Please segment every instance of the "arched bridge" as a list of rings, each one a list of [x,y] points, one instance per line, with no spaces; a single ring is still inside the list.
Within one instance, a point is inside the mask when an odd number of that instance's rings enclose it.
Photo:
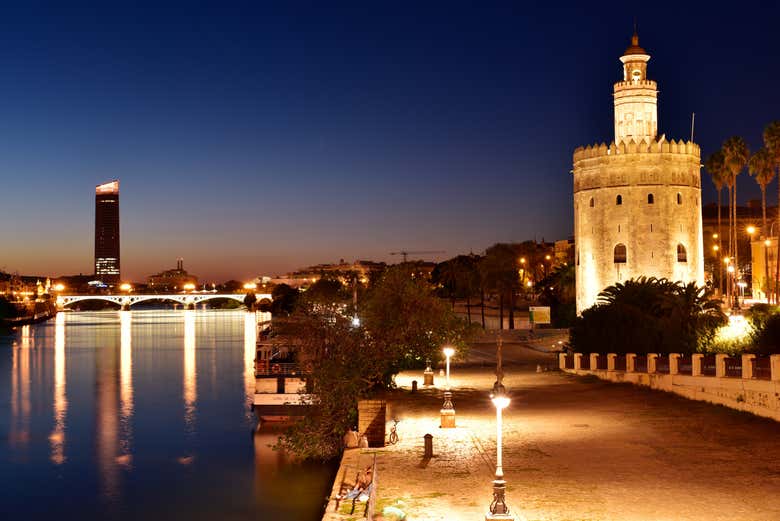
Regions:
[[[209,293],[183,293],[179,294],[124,294],[116,295],[106,294],[84,295],[62,295],[58,296],[56,301],[59,309],[62,309],[72,304],[83,301],[96,300],[106,301],[119,305],[124,309],[128,309],[133,305],[143,301],[157,300],[170,301],[182,304],[185,309],[190,309],[203,302],[216,299],[228,299],[243,303],[246,296],[246,293],[231,294]],[[272,298],[271,294],[256,294],[257,301]]]

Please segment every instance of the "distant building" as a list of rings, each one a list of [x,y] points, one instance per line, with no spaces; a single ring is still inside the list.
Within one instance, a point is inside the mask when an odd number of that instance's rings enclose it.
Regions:
[[[179,258],[175,269],[166,270],[147,278],[148,289],[157,291],[168,290],[184,290],[186,285],[190,285],[197,286],[198,282],[198,277],[187,272],[183,267],[183,259]]]
[[[574,261],[574,253],[575,249],[574,242],[574,237],[568,239],[555,241],[554,246],[554,258],[556,266],[565,264],[569,265],[573,265]]]
[[[324,277],[339,279],[344,284],[351,282],[353,276],[357,276],[360,283],[367,284],[372,273],[383,271],[386,267],[386,263],[380,263],[364,260],[357,260],[352,263],[348,263],[341,259],[339,263],[329,264],[321,264],[312,266],[272,278],[268,281],[272,284],[285,284],[295,288],[306,287]]]
[[[119,212],[119,181],[115,180],[95,187],[95,238],[94,257],[96,278],[109,285],[116,285],[120,280],[120,235]]]

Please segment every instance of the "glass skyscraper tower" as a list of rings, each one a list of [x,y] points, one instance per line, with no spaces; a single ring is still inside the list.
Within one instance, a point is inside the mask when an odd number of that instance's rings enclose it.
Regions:
[[[95,190],[95,246],[94,253],[96,278],[109,285],[114,285],[120,281],[120,245],[119,212],[119,181],[115,180],[98,186]]]

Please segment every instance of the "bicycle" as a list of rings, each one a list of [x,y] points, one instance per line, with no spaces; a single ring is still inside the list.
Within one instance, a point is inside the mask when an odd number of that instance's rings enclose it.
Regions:
[[[399,439],[399,437],[397,433],[397,426],[399,422],[399,420],[395,419],[393,420],[394,424],[391,428],[388,439],[387,443],[390,445],[394,445],[398,443]]]

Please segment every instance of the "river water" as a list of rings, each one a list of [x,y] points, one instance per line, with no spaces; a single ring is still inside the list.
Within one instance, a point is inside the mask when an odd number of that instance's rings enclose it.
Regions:
[[[278,519],[307,521],[319,519],[323,501],[329,490],[334,468],[321,465],[296,466],[270,447],[277,435],[272,431],[255,433],[256,421],[250,409],[254,386],[255,314],[238,311],[168,311],[83,312],[61,313],[48,323],[26,326],[8,336],[0,336],[0,519],[187,519]]]

